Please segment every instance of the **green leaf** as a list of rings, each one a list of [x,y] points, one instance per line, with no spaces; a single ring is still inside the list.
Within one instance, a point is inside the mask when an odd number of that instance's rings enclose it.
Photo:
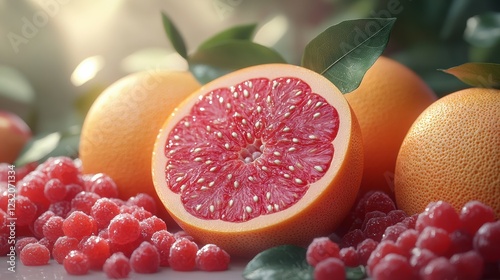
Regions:
[[[269,63],[286,63],[282,56],[274,50],[250,41],[238,40],[228,40],[212,45],[206,48],[199,49],[188,58],[188,62],[190,70],[200,83],[204,84],[214,79],[238,69],[250,66]]]
[[[187,59],[187,51],[186,46],[182,37],[178,30],[174,24],[167,15],[163,12],[162,13],[162,18],[164,29],[167,35],[167,36],[174,48],[182,57]]]
[[[16,166],[21,166],[33,162],[42,162],[50,157],[59,156],[65,156],[74,157],[77,155],[81,128],[80,126],[73,126],[64,131],[41,135],[36,136],[28,143],[15,163]]]
[[[299,280],[304,280],[313,279],[313,269],[306,261],[306,249],[304,248],[290,245],[283,245],[266,250],[260,253],[249,262],[244,270],[243,275],[244,279],[251,280],[272,280],[276,279]]]
[[[461,65],[444,70],[441,71],[453,75],[465,83],[472,86],[476,87],[480,87],[493,88],[500,89],[500,64],[488,63],[466,63]]]
[[[474,46],[479,47],[492,47],[500,42],[500,13],[489,12],[484,14],[472,17],[468,19],[466,28],[464,34],[464,39],[469,43]]]
[[[344,21],[327,29],[308,43],[304,51],[301,65],[323,75],[338,87],[342,93],[347,93],[352,91],[358,87],[365,73],[382,53],[386,46],[390,36],[391,31],[396,19],[394,18],[370,18]]]
[[[251,40],[254,34],[255,29],[257,25],[255,24],[250,24],[246,25],[241,25],[230,28],[219,33],[213,36],[206,40],[200,45],[199,44],[198,49],[205,49],[228,40]]]
[[[365,267],[363,266],[359,266],[357,267],[346,267],[346,279],[351,280],[359,280],[366,279],[367,276]]]

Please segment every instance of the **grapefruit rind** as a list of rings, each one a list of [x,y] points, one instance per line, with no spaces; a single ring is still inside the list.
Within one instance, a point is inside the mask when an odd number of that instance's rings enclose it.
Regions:
[[[361,179],[363,159],[361,135],[358,123],[347,102],[340,92],[330,81],[318,74],[302,67],[285,64],[267,64],[242,69],[210,82],[195,92],[180,105],[165,122],[159,133],[153,150],[152,165],[153,179],[157,193],[169,213],[182,229],[202,243],[215,243],[233,255],[252,256],[267,248],[283,244],[307,245],[315,237],[330,234],[348,213],[357,195]],[[264,77],[270,80],[281,77],[296,77],[308,83],[312,91],[322,97],[337,110],[339,118],[338,134],[332,142],[335,150],[334,156],[329,168],[322,178],[312,184],[299,202],[282,211],[256,217],[245,222],[230,222],[219,220],[210,220],[198,218],[187,212],[180,200],[180,195],[171,191],[165,180],[165,143],[171,130],[189,111],[203,95],[219,88],[230,87],[246,80],[260,77]]]

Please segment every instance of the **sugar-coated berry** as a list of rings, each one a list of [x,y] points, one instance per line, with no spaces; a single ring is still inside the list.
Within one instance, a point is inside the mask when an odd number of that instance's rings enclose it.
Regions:
[[[437,255],[442,256],[448,251],[451,245],[451,240],[449,234],[444,230],[440,228],[429,226],[424,229],[421,233],[417,239],[416,243],[416,247],[424,249],[428,249]]]
[[[168,261],[172,269],[178,271],[190,271],[195,269],[196,265],[196,256],[198,249],[197,244],[190,240],[185,238],[182,238],[175,241],[170,248],[169,259]]]
[[[43,213],[34,221],[33,226],[33,233],[36,238],[42,238],[44,237],[43,232],[43,227],[48,220],[53,216],[55,216],[55,214],[51,211],[46,211]]]
[[[170,249],[173,244],[176,240],[176,239],[173,234],[166,230],[159,230],[154,233],[151,237],[151,243],[157,248],[160,255],[160,266],[164,267],[169,266],[168,260],[170,252]]]
[[[380,242],[385,231],[387,227],[391,226],[392,224],[391,219],[387,216],[383,217],[372,218],[367,222],[365,230],[364,228],[364,233],[367,238],[370,238],[378,242]]]
[[[20,259],[23,264],[27,266],[36,266],[45,265],[49,263],[50,257],[50,252],[48,248],[38,243],[29,243],[24,246],[20,253]]]
[[[158,251],[155,246],[148,242],[144,241],[134,250],[130,258],[130,264],[133,270],[137,273],[155,273],[159,270],[160,264],[160,256]]]
[[[76,250],[71,250],[64,259],[63,261],[63,265],[67,273],[71,275],[83,275],[87,274],[90,268],[90,263],[87,255],[80,251]]]
[[[473,250],[467,252],[455,254],[450,258],[450,262],[455,268],[457,272],[458,280],[478,280],[482,277],[484,269],[484,263],[483,259],[479,253]]]
[[[495,214],[492,208],[478,201],[468,201],[462,208],[460,212],[460,220],[462,225],[462,229],[468,233],[472,236],[476,233],[481,226],[486,223],[495,221]]]
[[[190,241],[194,241],[194,238],[186,232],[182,230],[176,232],[175,231],[174,236],[177,240],[180,239],[184,238],[190,240]]]
[[[230,255],[225,251],[216,245],[214,244],[207,244],[198,250],[196,257],[196,264],[197,268],[203,271],[224,271],[228,269],[230,262]]]
[[[34,237],[21,237],[23,238],[19,238],[16,242],[15,245],[17,253],[19,254],[22,250],[27,244],[36,243],[39,241]],[[10,243],[9,246],[10,248]]]
[[[424,268],[424,269],[420,271],[420,276],[422,280],[434,280],[453,279],[457,279],[457,272],[454,266],[450,262],[448,258],[444,257],[437,257],[429,262]]]
[[[130,214],[120,214],[114,217],[110,222],[108,229],[109,233],[109,237],[112,243],[120,244],[124,244],[132,242],[138,239],[141,233],[140,224],[138,220]]]
[[[314,279],[317,280],[332,280],[330,279],[342,280],[346,279],[345,265],[340,259],[332,257],[328,257],[330,258],[325,259],[318,263],[314,269]]]
[[[387,216],[387,214],[377,210],[374,211],[369,212],[368,211],[364,217],[363,222],[360,229],[364,231],[366,228],[367,224],[370,220],[374,218],[385,217]]]
[[[118,197],[118,188],[116,184],[113,180],[112,178],[107,175],[102,173],[98,173],[98,174],[93,175],[89,182],[88,183],[88,190],[97,194],[101,197],[114,198]]]
[[[48,211],[50,211],[54,213],[56,215],[64,218],[70,213],[71,209],[71,203],[68,201],[62,200],[64,201],[60,201],[51,203],[48,209]]]
[[[429,262],[438,257],[438,256],[433,253],[432,251],[425,249],[414,248],[412,251],[412,254],[409,261],[410,261],[410,264],[413,268],[416,273],[417,277],[422,269],[426,267]]]
[[[131,266],[128,258],[121,252],[117,252],[110,256],[105,262],[103,266],[103,270],[106,274],[108,278],[113,279],[122,279],[128,277],[131,270]]]
[[[500,261],[500,220],[496,220],[498,221],[486,223],[481,226],[474,236],[473,241],[473,245],[474,249],[480,253],[483,258],[487,261],[492,262]]]
[[[44,246],[49,249],[49,252],[52,252],[54,243],[56,242],[54,241],[50,241],[52,240],[47,239],[47,237],[42,237],[44,238],[39,239],[38,243]]]
[[[37,214],[37,206],[27,197],[20,195],[19,194],[16,198],[15,203],[15,217],[17,218],[16,223],[17,226],[23,226],[31,224],[36,218]]]
[[[330,257],[339,258],[339,253],[340,249],[338,245],[332,241],[327,237],[319,237],[314,239],[309,245],[306,252],[306,257],[307,263],[314,267],[321,261],[325,259]]]
[[[354,247],[358,245],[361,242],[366,239],[365,235],[361,229],[354,229],[354,230],[347,232],[342,238],[340,242],[340,247],[344,248],[347,247],[353,246]]]
[[[90,215],[91,209],[94,204],[100,197],[100,196],[92,192],[89,192],[83,191],[79,193],[71,200],[71,205],[73,210],[76,211],[81,211],[85,213]]]
[[[153,215],[156,214],[157,209],[155,199],[149,195],[145,193],[140,193],[136,195],[132,197],[131,197],[127,200],[127,204],[130,205],[135,205],[143,208],[147,211],[153,214]]]
[[[420,232],[424,230],[425,228],[430,226],[440,228],[450,233],[460,228],[461,224],[459,216],[455,209],[449,203],[442,201],[438,201],[429,204],[424,212],[420,213],[417,219],[416,224],[416,229]]]
[[[78,239],[71,237],[66,236],[62,236],[57,239],[54,244],[52,250],[52,255],[55,261],[62,265],[64,259],[68,254],[70,251],[77,250],[80,241]]]
[[[73,237],[80,240],[95,233],[96,226],[95,221],[92,217],[88,215],[81,211],[73,211],[64,221],[62,227],[63,231],[66,236]]]
[[[64,184],[76,183],[79,182],[78,175],[79,177],[80,172],[73,162],[73,160],[67,157],[58,157],[53,160],[48,166],[47,175],[51,178],[56,178],[60,180]]]
[[[63,229],[62,228],[64,219],[61,217],[57,216],[53,216],[48,219],[48,220],[43,227],[43,233],[44,237],[48,239],[49,241],[54,242],[60,237],[64,235]]]
[[[78,194],[83,191],[84,191],[84,189],[82,185],[74,183],[75,184],[69,184],[65,185],[66,187],[66,193],[65,200],[68,201],[72,201],[76,196]]]
[[[107,258],[111,255],[110,246],[108,240],[101,238],[97,236],[89,236],[89,237],[82,239],[79,244],[79,250],[87,255],[90,264],[90,268],[100,270]]]
[[[354,247],[346,247],[339,250],[339,257],[343,262],[345,266],[350,267],[355,267],[360,265],[359,259],[359,255]]]
[[[407,230],[406,226],[405,226],[402,224],[396,224],[386,228],[383,235],[381,240],[391,240],[395,242],[401,234]]]
[[[59,179],[53,178],[48,180],[44,187],[44,194],[47,199],[51,202],[56,202],[65,199],[66,195],[67,192],[66,187]]]
[[[98,229],[102,229],[107,227],[113,218],[120,213],[120,209],[118,205],[113,201],[108,198],[104,197],[97,200],[94,204],[91,209],[91,216],[95,219]]]
[[[388,240],[382,242],[380,242],[370,256],[367,262],[367,270],[370,275],[373,273],[373,270],[382,259],[383,258],[387,255],[393,253],[391,254],[396,254],[404,256],[405,252],[392,241]]]
[[[150,240],[153,234],[158,231],[163,230],[167,230],[166,222],[156,216],[153,216],[140,221],[141,237],[144,240]]]
[[[386,193],[378,191],[372,193],[367,199],[365,203],[365,213],[367,213],[373,211],[380,211],[384,213],[388,213],[391,211],[396,209],[395,203],[394,202]]]
[[[396,241],[396,245],[398,246],[404,251],[411,254],[411,250],[414,248],[419,235],[418,231],[417,231],[413,229],[407,229],[406,231],[402,232],[399,236]]]
[[[39,205],[47,208],[50,203],[44,195],[44,191],[45,185],[48,179],[46,175],[40,172],[34,171],[27,176],[16,184],[18,189],[18,197],[23,196],[28,197],[30,201],[34,203],[38,206]]]
[[[459,229],[449,234],[451,243],[449,248],[446,254],[444,255],[449,256],[450,256],[454,254],[461,253],[469,251],[473,249],[473,237],[469,233],[462,229]]]
[[[378,263],[373,269],[371,275],[373,279],[381,280],[404,279],[411,279],[413,275],[412,269],[406,257],[402,256],[398,254],[390,253],[381,259]]]
[[[415,215],[408,216],[400,222],[403,224],[409,229],[415,229],[416,221],[418,217],[418,214],[413,214]]]
[[[377,248],[378,244],[379,243],[375,241],[372,239],[368,238],[358,244],[356,249],[359,259],[360,266],[361,265],[366,265],[370,256],[375,249]]]

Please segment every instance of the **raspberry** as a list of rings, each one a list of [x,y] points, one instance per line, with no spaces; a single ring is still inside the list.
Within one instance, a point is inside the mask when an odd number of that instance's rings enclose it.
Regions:
[[[410,253],[413,248],[414,248],[419,235],[417,231],[413,229],[407,229],[406,231],[402,232],[399,236],[396,241],[396,245],[400,247],[404,252]]]
[[[196,261],[196,265],[200,270],[207,271],[224,271],[228,269],[230,261],[230,255],[225,251],[216,245],[212,244],[207,244],[198,250],[195,261]]]
[[[44,195],[44,191],[45,185],[48,180],[47,176],[40,172],[34,171],[31,173],[22,180],[17,183],[17,187],[19,191],[18,196],[19,198],[19,195],[27,197],[32,202],[43,207],[47,207],[50,203]]]
[[[325,259],[330,257],[339,258],[339,253],[340,249],[338,245],[332,241],[327,237],[320,237],[314,239],[308,247],[306,254],[306,259],[309,264],[314,267],[321,261]]]
[[[174,236],[177,240],[180,239],[184,238],[190,240],[190,241],[194,241],[194,238],[190,235],[184,231],[182,230],[176,232],[175,231]]]
[[[478,252],[472,250],[467,252],[455,254],[450,258],[450,262],[455,268],[457,272],[458,280],[468,280],[481,279],[484,269],[484,264],[483,260],[481,256]]]
[[[98,229],[102,229],[107,227],[113,218],[120,213],[120,209],[118,205],[114,202],[108,198],[99,198],[94,204],[91,208],[91,213],[90,211],[91,216],[95,219]]]
[[[73,211],[64,221],[62,227],[64,234],[70,237],[73,237],[80,240],[85,237],[92,235],[95,231],[96,227],[95,220],[90,216],[81,211]]]
[[[15,245],[17,253],[19,254],[22,250],[27,244],[36,243],[39,241],[36,238],[32,237],[21,237],[23,238],[19,238],[16,242]],[[9,246],[10,248],[10,245]]]
[[[415,214],[411,216],[408,216],[401,221],[401,223],[405,225],[408,229],[415,229],[416,221],[418,217],[418,214]]]
[[[372,218],[367,222],[366,227],[364,230],[364,233],[367,238],[370,238],[378,242],[380,242],[385,231],[387,227],[391,226],[392,224],[390,218],[386,216],[387,217],[382,217]]]
[[[357,252],[355,248],[353,247],[344,247],[346,248],[342,248],[339,252],[339,257],[347,267],[355,267],[360,265],[359,261],[359,257]]]
[[[155,246],[148,242],[144,241],[133,252],[130,258],[130,264],[133,270],[138,273],[155,273],[158,271],[160,264],[160,256]]]
[[[196,266],[196,255],[198,250],[198,246],[194,242],[189,240],[185,238],[182,238],[175,241],[172,245],[170,249],[168,263],[169,261],[170,266],[173,270],[180,271],[189,271],[193,270]]]
[[[408,217],[404,211],[402,210],[391,210],[387,215],[391,221],[391,222],[393,225],[403,221],[404,220]]]
[[[73,162],[73,160],[67,157],[58,157],[53,160],[48,166],[47,175],[51,178],[55,178],[60,180],[63,184],[78,183],[79,181],[78,176],[80,172]]]
[[[63,261],[63,265],[67,273],[71,275],[83,275],[87,274],[90,268],[90,263],[87,255],[80,251],[76,250],[71,250],[68,254],[64,259]]]
[[[62,228],[64,219],[61,217],[57,216],[53,216],[48,219],[48,220],[43,227],[43,234],[49,241],[54,242],[60,237],[64,235],[63,229]]]
[[[383,258],[387,255],[393,253],[393,254],[397,254],[403,256],[405,255],[405,252],[392,241],[387,240],[385,241],[379,243],[379,244],[370,256],[367,262],[367,266],[368,272],[371,275],[373,272],[373,270],[382,259]]]
[[[51,211],[47,211],[43,213],[34,221],[33,226],[33,231],[34,235],[36,238],[40,238],[44,237],[43,231],[43,227],[49,219],[56,215]]]
[[[451,244],[447,253],[446,252],[446,256],[450,256],[457,253],[461,253],[469,251],[473,249],[473,237],[463,230],[457,230],[455,231],[448,236],[450,236]]]
[[[376,191],[369,196],[366,201],[365,208],[365,213],[367,213],[373,211],[380,211],[384,213],[388,213],[396,209],[396,207],[393,200],[385,193],[378,191]]]
[[[362,265],[366,265],[370,256],[375,249],[377,248],[378,244],[378,242],[377,242],[372,239],[368,238],[358,244],[356,249],[359,259],[359,264]]]
[[[119,244],[124,244],[132,242],[139,238],[141,231],[139,221],[134,217],[130,214],[119,214],[112,219],[108,227],[110,240],[114,243]]]
[[[366,239],[366,238],[363,232],[359,229],[355,229],[351,231],[350,231],[343,236],[340,243],[342,248],[353,246],[354,247],[358,245],[361,242]]]
[[[426,280],[432,280],[453,279],[457,279],[457,273],[455,268],[446,257],[437,257],[429,262],[420,273],[421,279]]]
[[[421,233],[425,228],[430,226],[440,228],[450,233],[456,230],[460,227],[460,219],[458,214],[455,210],[449,203],[443,201],[439,201],[434,203],[430,203],[424,212],[420,213],[417,219],[416,224],[416,229]]]
[[[159,230],[161,231],[157,231],[152,235],[151,239],[151,243],[157,248],[160,255],[160,266],[169,266],[168,260],[170,252],[170,248],[172,245],[176,240],[173,234],[169,232],[166,230]]]
[[[424,248],[429,250],[439,256],[443,256],[449,249],[451,244],[451,240],[448,233],[444,229],[429,226],[422,231],[416,242],[416,247],[420,248]]]
[[[381,280],[388,279],[386,280],[397,279],[411,279],[413,275],[412,269],[407,259],[403,256],[394,253],[390,253],[381,259],[378,263],[373,269],[371,275],[374,279]]]
[[[55,202],[51,203],[48,209],[48,211],[50,211],[54,213],[56,215],[64,218],[65,217],[70,213],[71,209],[71,203],[68,201],[57,201],[59,202]]]
[[[98,173],[91,177],[88,187],[90,188],[88,190],[97,194],[101,197],[114,198],[118,197],[118,189],[116,183],[109,176],[102,173]]]
[[[110,256],[105,262],[103,266],[103,270],[106,274],[108,278],[113,279],[119,279],[128,278],[129,274],[131,270],[131,266],[127,257],[121,252],[117,252]]]
[[[66,186],[66,193],[65,200],[68,201],[72,201],[74,197],[75,198],[77,194],[83,191],[84,191],[84,189],[81,185],[77,184],[69,184],[67,185]]]
[[[161,219],[155,216],[153,216],[141,221],[140,220],[141,237],[145,240],[150,240],[153,234],[158,231],[161,230],[166,230],[167,228],[166,223]]]
[[[42,238],[37,242],[40,244],[44,246],[49,249],[49,252],[51,252],[53,248],[53,246],[55,242],[56,241],[50,241],[50,240],[46,238],[48,237],[44,237]]]
[[[380,211],[372,211],[365,214],[364,219],[360,229],[364,231],[366,228],[367,224],[370,220],[374,218],[384,217],[388,216],[386,214]]]
[[[81,240],[79,244],[79,248],[81,252],[87,255],[90,264],[90,268],[100,270],[107,258],[111,255],[110,250],[109,242],[108,241],[97,236],[91,236],[87,238],[82,240]]]
[[[70,251],[78,249],[79,241],[78,239],[66,236],[62,236],[57,239],[53,246],[52,251],[52,255],[55,260],[60,264],[62,264],[64,260],[64,259],[68,254]]]
[[[91,209],[94,204],[100,197],[99,195],[95,194],[96,193],[81,191],[83,192],[78,193],[71,201],[71,205],[73,210],[76,211],[81,211],[85,213],[86,214],[90,214],[91,210]]]
[[[48,248],[38,243],[29,243],[31,244],[26,244],[20,253],[20,259],[23,264],[27,266],[34,266],[45,265],[49,263],[50,257],[50,252]]]
[[[422,249],[416,248],[412,250],[412,254],[410,258],[410,264],[419,275],[420,272],[429,262],[438,257],[431,251],[426,249]]]
[[[330,257],[318,263],[314,270],[314,280],[329,280],[331,279],[342,280],[346,279],[345,267],[343,262],[339,258]]]
[[[497,221],[483,224],[476,233],[473,239],[473,246],[475,250],[479,252],[485,261],[495,262],[500,260],[500,220]]]
[[[44,187],[44,194],[47,199],[51,202],[57,202],[62,200],[66,197],[67,189],[66,191],[66,186],[59,180],[55,178],[53,178],[48,181],[47,182]]]
[[[492,208],[478,201],[470,201],[465,204],[461,210],[460,215],[460,220],[462,224],[462,228],[468,233],[473,236],[482,225],[488,222],[495,222],[495,216],[494,212]]]
[[[407,229],[404,225],[400,224],[395,224],[397,225],[393,225],[386,228],[382,237],[381,241],[388,240],[390,240],[396,242],[396,241],[401,234],[407,230]]]
[[[15,215],[17,219],[16,224],[18,226],[25,226],[30,224],[36,219],[37,213],[37,206],[32,202],[31,202],[29,198],[21,195],[17,195],[15,203],[16,205],[15,211]]]
[[[140,221],[144,220],[148,218],[153,217],[153,214],[141,207],[134,205],[132,206],[122,206],[123,210],[122,213],[131,212],[129,213]]]
[[[157,209],[155,200],[149,195],[144,193],[140,193],[135,196],[131,197],[127,200],[127,204],[130,205],[135,205],[143,208],[147,211],[153,214],[153,215],[156,214]]]

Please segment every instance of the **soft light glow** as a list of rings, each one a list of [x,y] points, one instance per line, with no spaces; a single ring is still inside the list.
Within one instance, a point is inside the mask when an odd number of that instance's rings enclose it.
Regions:
[[[286,17],[282,15],[277,15],[262,26],[256,33],[254,40],[257,43],[270,47],[274,45],[285,35],[289,28],[289,23]]]
[[[101,56],[93,56],[85,59],[76,67],[71,76],[71,82],[76,86],[80,86],[84,84],[95,77],[98,72],[104,67],[104,58]]]
[[[146,48],[137,51],[129,55],[123,59],[121,63],[121,67],[125,72],[130,73],[152,69],[164,69],[184,71],[188,69],[187,61],[176,52],[172,52],[172,51],[165,48]]]

